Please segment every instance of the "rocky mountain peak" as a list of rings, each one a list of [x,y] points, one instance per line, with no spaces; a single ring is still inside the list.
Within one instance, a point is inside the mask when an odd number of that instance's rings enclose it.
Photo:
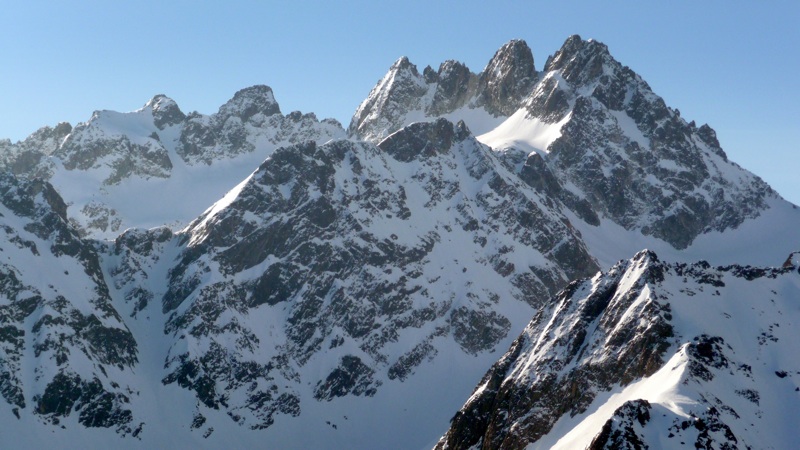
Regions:
[[[598,223],[585,207],[589,203],[599,216],[608,218],[628,229],[636,229],[664,240],[680,250],[689,246],[698,235],[713,230],[720,231],[738,226],[745,218],[758,216],[767,206],[767,199],[775,194],[761,180],[749,173],[733,176],[731,171],[741,172],[741,168],[730,166],[712,129],[706,125],[699,127],[685,121],[675,109],[669,108],[640,76],[614,59],[605,44],[575,35],[567,39],[561,49],[546,62],[544,74],[525,103],[528,118],[551,124],[566,121],[558,127],[560,137],[547,144],[545,164],[531,164],[528,168],[547,166],[563,186],[576,185],[572,193],[578,199],[561,198],[568,206],[590,223]],[[548,171],[540,171],[540,175],[527,180],[540,180]],[[539,132],[532,128],[531,135]]]
[[[73,130],[72,124],[65,122],[61,122],[54,127],[46,126],[39,129],[20,143],[20,146],[29,151],[39,151],[46,155],[52,154],[64,140]]]
[[[239,91],[214,114],[206,115],[196,112],[184,114],[174,100],[162,94],[155,95],[140,108],[132,112],[95,111],[90,119],[73,127],[67,123],[43,128],[17,144],[0,142],[0,169],[25,178],[39,177],[53,182],[59,192],[65,192],[71,220],[85,233],[108,239],[114,238],[117,232],[129,227],[180,226],[189,222],[248,174],[277,147],[312,140],[326,141],[345,136],[340,123],[332,119],[319,120],[313,113],[294,112],[283,116],[270,86],[256,85]],[[187,165],[215,171],[212,181],[196,172],[190,177],[184,177]],[[128,179],[137,179],[136,199],[132,201],[119,182]],[[154,190],[147,180],[158,177],[165,184]],[[220,171],[210,168],[213,162],[226,159],[225,167]],[[132,204],[149,205],[141,208]]]
[[[186,116],[180,109],[175,101],[168,97],[162,94],[158,94],[145,104],[144,109],[150,109],[153,115],[154,123],[158,129],[162,130],[170,126],[180,124],[185,120]]]
[[[352,137],[377,142],[406,125],[424,118],[431,118],[455,113],[455,119],[475,115],[464,111],[477,110],[479,116],[487,116],[490,123],[515,112],[530,92],[537,79],[532,52],[523,40],[512,40],[499,49],[481,74],[477,75],[461,62],[448,60],[440,64],[438,71],[427,65],[421,76],[415,66],[405,57],[398,59],[361,104],[353,117],[347,133]],[[473,129],[478,135],[488,131],[486,124],[480,129]]]
[[[55,135],[64,137],[72,131],[72,125],[68,122],[59,122],[53,129]]]
[[[378,141],[400,128],[409,112],[420,108],[420,100],[428,90],[425,79],[420,75],[415,65],[410,62],[406,56],[400,58],[392,65],[387,73],[371,91],[369,95],[356,111],[348,128],[348,135],[358,137],[365,140]]]
[[[391,97],[410,98],[415,98],[424,94],[425,90],[425,83],[424,79],[420,74],[416,65],[411,62],[408,57],[402,56],[392,65],[381,83],[386,87],[391,94],[385,98]]]
[[[177,107],[177,103],[175,101],[164,94],[155,94],[151,99],[147,101],[143,108],[156,110],[163,109],[169,109],[173,107]]]
[[[545,67],[546,72],[557,70],[561,72],[563,77],[572,84],[579,84],[600,77],[603,73],[603,65],[612,62],[618,64],[610,54],[607,45],[593,39],[585,40],[578,35],[572,35],[565,42],[559,50],[547,60]]]
[[[242,121],[246,121],[257,114],[262,114],[267,117],[281,113],[279,106],[270,87],[266,85],[256,85],[251,87],[237,91],[232,99],[225,103],[219,110],[219,115],[224,117],[229,116],[234,116],[239,117]]]
[[[704,124],[696,130],[696,134],[701,141],[705,144],[715,153],[727,161],[727,155],[721,147],[715,131],[708,124]]]
[[[54,165],[48,160],[48,156],[53,154],[70,134],[73,126],[66,122],[61,122],[54,127],[46,126],[41,128],[22,141],[12,145],[10,141],[0,142],[0,166],[6,171],[13,174],[30,178],[50,178]]]
[[[495,150],[515,149],[520,151],[503,153],[531,155],[530,146],[544,153],[523,165],[526,181],[553,194],[591,225],[600,225],[600,218],[607,218],[627,228],[660,238],[679,249],[687,248],[699,234],[735,227],[748,217],[755,217],[767,207],[767,198],[775,196],[768,186],[751,174],[728,176],[727,160],[711,127],[690,125],[662,100],[637,73],[615,60],[604,43],[574,35],[548,60],[540,77],[535,70],[532,52],[523,40],[514,40],[501,47],[479,75],[472,74],[466,66],[455,61],[444,61],[437,72],[428,67],[422,77],[406,59],[400,58],[359,109],[350,127],[350,135],[377,142],[410,123],[442,117],[469,120],[470,128]],[[524,107],[524,113],[514,119],[512,115]]]
[[[409,71],[415,76],[419,76],[419,74],[416,66],[411,62],[407,56],[402,56],[396,60],[390,68],[390,73],[391,71],[400,72],[405,71]]]
[[[65,169],[70,171],[107,170],[110,174],[104,176],[103,183],[107,185],[114,184],[125,178],[132,176],[167,178],[173,166],[166,150],[157,137],[157,122],[163,127],[173,124],[182,114],[175,104],[164,96],[147,103],[145,107],[133,112],[123,113],[107,110],[95,111],[89,121],[76,125],[53,154],[60,159]]]
[[[537,79],[532,51],[524,40],[512,40],[504,45],[498,50],[480,75],[478,104],[485,107],[491,113],[495,115],[511,115],[519,108],[521,100],[525,98],[530,92]]]
[[[440,64],[437,74],[437,80],[439,81],[453,77],[455,74],[468,73],[470,72],[466,65],[461,62],[454,60],[447,60]]]
[[[432,83],[436,83],[438,80],[438,73],[429,65],[428,65],[424,68],[423,73],[423,77],[426,83],[430,84]]]
[[[432,102],[427,112],[432,115],[445,114],[465,105],[474,91],[476,76],[470,72],[467,66],[460,62],[453,60],[447,60],[441,64],[435,75],[436,88]]]

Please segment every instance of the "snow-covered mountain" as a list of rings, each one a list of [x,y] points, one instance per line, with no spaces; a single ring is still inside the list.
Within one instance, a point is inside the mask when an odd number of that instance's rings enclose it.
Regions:
[[[720,330],[726,320],[702,322],[722,307],[711,301],[672,307],[690,297],[716,299],[704,282],[736,304],[770,297],[781,307],[744,328],[781,327],[780,345],[792,338],[789,308],[798,283],[793,269],[775,269],[800,242],[800,211],[752,174],[727,159],[710,127],[685,121],[601,43],[572,36],[539,72],[524,41],[506,43],[478,75],[453,60],[421,73],[405,57],[398,60],[356,111],[347,133],[336,122],[298,113],[282,114],[268,86],[242,89],[214,115],[184,114],[170,98],[158,96],[133,113],[97,112],[86,124],[45,127],[21,143],[0,142],[3,193],[0,220],[8,237],[0,248],[7,274],[0,281],[0,309],[7,311],[0,363],[1,422],[21,425],[1,429],[0,441],[40,448],[57,440],[81,446],[142,447],[433,448],[460,406],[470,398],[439,445],[521,445],[534,427],[547,444],[589,430],[600,445],[633,433],[645,442],[659,433],[639,420],[668,400],[655,387],[667,373],[716,342],[727,362],[762,357]],[[680,393],[666,420],[690,440],[691,413],[749,443],[758,436],[731,423],[724,406],[750,415],[722,386],[705,382]],[[778,395],[759,368],[716,377],[757,390],[765,405]],[[518,379],[529,380],[548,403],[538,403],[505,377],[516,363]],[[710,401],[721,415],[713,418],[682,398]],[[497,363],[472,397],[474,385],[509,345],[513,349]],[[497,400],[497,391],[521,401],[510,406]],[[562,419],[566,397],[578,415]],[[724,309],[738,325],[744,309]],[[545,354],[525,343],[548,342]],[[792,360],[779,354],[787,377]]]
[[[780,198],[765,182],[727,159],[711,127],[684,121],[678,110],[669,108],[636,73],[613,58],[604,44],[572,35],[546,63],[541,73],[535,70],[530,49],[521,41],[512,41],[501,48],[478,76],[470,73],[463,65],[449,61],[442,64],[437,75],[422,76],[406,58],[395,63],[358,109],[349,128],[349,135],[375,141],[411,122],[439,117],[463,119],[480,141],[502,154],[508,164],[514,166],[521,178],[552,199],[558,199],[585,224],[596,227],[607,221],[646,236],[653,236],[679,249],[688,248],[701,233],[730,230],[772,208],[769,201]],[[488,106],[503,104],[504,108]]]
[[[1,144],[0,168],[20,176],[36,176],[49,180],[63,196],[68,205],[69,216],[83,233],[96,238],[112,239],[124,230],[133,227],[148,228],[167,224],[183,227],[249,174],[278,147],[308,140],[324,141],[345,136],[340,123],[329,118],[320,122],[313,114],[291,113],[283,116],[270,87],[261,85],[241,90],[214,114],[208,116],[197,113],[184,114],[174,101],[163,95],[157,95],[142,108],[133,112],[96,111],[90,120],[72,127],[66,123],[43,128],[16,145],[4,140]]]
[[[490,369],[462,409],[453,417],[452,426],[435,448],[589,448],[593,449],[650,448],[792,448],[798,440],[796,421],[800,408],[800,360],[795,346],[800,336],[800,267],[790,259],[782,268],[763,268],[737,265],[712,268],[707,262],[691,264],[662,262],[653,252],[645,251],[590,279],[574,282],[558,294],[553,303],[538,313],[504,356]]]

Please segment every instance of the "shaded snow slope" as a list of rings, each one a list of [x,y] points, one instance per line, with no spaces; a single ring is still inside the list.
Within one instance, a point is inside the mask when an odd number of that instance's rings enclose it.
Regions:
[[[668,260],[688,262],[705,260],[714,265],[754,265],[768,267],[780,266],[787,258],[787,250],[800,245],[800,208],[780,198],[773,198],[767,201],[768,208],[755,218],[746,220],[736,228],[723,231],[710,231],[700,235],[686,249],[678,250],[665,241],[646,236],[635,230],[628,230],[604,218],[599,226],[590,226],[573,215],[567,214],[580,232],[583,240],[602,268],[609,268],[618,261],[627,257],[643,248],[650,248]]]
[[[2,423],[14,423],[18,420],[56,426],[110,429],[124,436],[137,435],[145,418],[133,412],[130,404],[137,391],[138,384],[125,376],[138,362],[137,342],[114,307],[102,273],[98,255],[90,244],[81,240],[77,232],[66,220],[66,206],[50,184],[39,181],[21,181],[8,174],[0,174],[0,356],[0,393],[3,399],[3,413],[16,417]],[[4,440],[10,430],[3,430]]]

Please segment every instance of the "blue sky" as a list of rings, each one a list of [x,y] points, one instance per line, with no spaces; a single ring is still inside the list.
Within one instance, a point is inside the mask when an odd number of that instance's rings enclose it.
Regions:
[[[256,84],[270,84],[284,112],[299,110],[340,120],[346,127],[354,110],[396,58],[406,55],[420,68],[450,59],[461,60],[478,73],[502,44],[513,38],[524,38],[533,50],[538,70],[571,33],[603,41],[617,59],[640,74],[669,105],[680,110],[684,118],[713,126],[730,158],[767,180],[784,197],[800,205],[800,2],[787,0],[764,2],[729,0],[651,2],[631,1],[426,1],[383,2],[263,1],[140,1],[132,2],[86,1],[71,2],[30,0],[25,2],[4,2],[0,25],[0,137],[19,141],[40,127],[66,121],[74,124],[88,119],[94,109],[129,111],[140,107],[155,94],[162,93],[174,98],[185,112],[213,113],[240,88]]]

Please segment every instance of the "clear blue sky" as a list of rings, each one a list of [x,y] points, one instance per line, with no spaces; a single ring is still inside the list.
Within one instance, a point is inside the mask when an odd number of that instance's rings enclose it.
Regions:
[[[538,70],[571,33],[603,41],[619,61],[641,74],[668,105],[680,109],[684,118],[712,125],[729,157],[771,183],[785,198],[800,204],[800,2],[795,0],[755,1],[542,1],[292,1],[81,1],[73,2],[29,0],[2,4],[0,29],[0,137],[19,141],[40,127],[66,121],[73,124],[87,120],[96,109],[127,111],[139,108],[155,94],[163,93],[175,99],[185,112],[212,113],[237,90],[255,84],[270,84],[284,112],[299,110],[338,119],[345,127],[357,106],[394,60],[405,54],[420,68],[450,59],[461,60],[478,73],[502,44],[513,38],[524,38],[533,50]]]

